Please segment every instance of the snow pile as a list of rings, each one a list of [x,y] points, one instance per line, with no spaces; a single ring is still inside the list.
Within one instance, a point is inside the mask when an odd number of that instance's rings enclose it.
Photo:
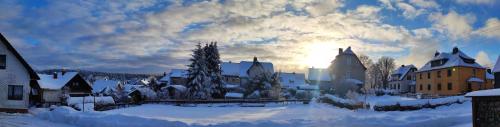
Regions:
[[[233,93],[229,92],[231,93],[226,93],[225,98],[232,98],[239,99],[243,98],[244,95],[241,93]]]
[[[72,125],[77,125],[83,127],[109,127],[113,126],[128,127],[150,127],[167,126],[165,125],[176,127],[184,127],[189,126],[182,122],[176,122],[164,120],[152,119],[138,117],[132,116],[120,115],[106,114],[98,112],[80,112],[73,109],[69,107],[58,107],[51,111],[40,112],[36,114],[36,117],[46,120],[59,123],[64,123]]]
[[[354,101],[355,100],[345,99],[332,95],[328,94],[325,94],[324,96],[329,99],[335,102],[346,104],[353,105],[358,104],[358,102]]]
[[[408,100],[390,101],[382,101],[371,104],[369,105],[378,106],[391,106],[399,104],[401,106],[420,106],[428,104],[433,105],[445,104],[450,103],[456,102],[458,101],[463,102],[469,100],[462,96],[452,96],[450,97],[441,98],[433,99],[422,99]]]
[[[482,90],[478,91],[470,92],[465,95],[467,97],[485,96],[500,96],[500,89],[490,89],[488,90]]]

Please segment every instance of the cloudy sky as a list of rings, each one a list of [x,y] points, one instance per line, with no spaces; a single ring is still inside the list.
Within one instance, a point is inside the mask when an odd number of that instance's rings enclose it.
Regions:
[[[261,61],[273,62],[277,70],[303,72],[309,67],[326,67],[338,52],[338,48],[345,48],[350,45],[355,53],[369,55],[373,60],[383,56],[395,57],[397,64],[414,64],[420,67],[437,51],[450,52],[452,47],[456,46],[485,66],[491,66],[496,60],[500,53],[500,1],[492,0],[441,0],[437,1],[423,0],[361,0],[357,1],[331,0],[310,1],[306,0],[276,1],[265,0],[261,1],[234,1],[230,0],[210,1],[177,1],[151,0],[110,2],[99,0],[73,1],[69,0],[0,0],[0,30],[35,69],[62,68],[60,67],[102,71],[144,73],[159,73],[174,68],[185,68],[195,43],[215,41],[219,42],[221,56],[224,61],[232,61],[251,60],[253,56],[259,57]]]

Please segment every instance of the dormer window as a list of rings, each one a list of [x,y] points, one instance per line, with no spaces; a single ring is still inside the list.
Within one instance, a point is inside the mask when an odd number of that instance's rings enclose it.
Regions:
[[[6,69],[6,64],[7,66],[6,61],[6,55],[2,55],[4,54],[0,55],[0,69]]]
[[[447,59],[441,59],[437,60],[431,61],[431,67],[434,67],[443,65],[449,60]]]
[[[460,56],[459,56],[464,62],[469,64],[473,64],[476,62],[474,61],[476,60],[467,58]]]

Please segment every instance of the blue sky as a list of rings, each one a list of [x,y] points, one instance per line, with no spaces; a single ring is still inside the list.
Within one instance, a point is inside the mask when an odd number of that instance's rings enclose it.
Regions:
[[[414,64],[420,67],[437,51],[449,52],[456,46],[485,66],[492,66],[497,59],[500,53],[500,2],[493,0],[389,0],[355,1],[333,0],[311,1],[304,0],[276,1],[233,1],[229,0],[211,1],[194,0],[186,1],[147,0],[141,1],[103,1],[97,0],[73,1],[23,0],[18,1],[0,0],[0,30],[35,69],[64,68],[84,69],[100,71],[143,73],[161,73],[173,68],[185,68],[194,45],[199,42],[218,41],[222,59],[226,61],[251,60],[255,55],[263,61],[274,62],[277,70],[303,72],[309,67],[326,67],[335,56],[340,48],[351,46],[355,53],[367,55],[374,60],[382,56],[390,56],[396,59],[397,64]]]

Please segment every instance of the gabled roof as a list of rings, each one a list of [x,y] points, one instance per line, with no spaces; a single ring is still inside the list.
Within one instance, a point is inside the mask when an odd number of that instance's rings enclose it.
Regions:
[[[37,74],[25,60],[15,49],[5,37],[0,32],[0,40],[13,55],[19,60],[26,69],[28,72],[30,76],[30,79],[35,80],[39,80],[40,78]]]
[[[72,79],[79,74],[77,73],[79,72],[66,72],[63,76],[61,72],[58,72],[57,74],[57,78],[54,78],[53,75],[43,74],[38,74],[38,75],[40,78],[40,80],[38,80],[38,83],[42,89],[60,90],[61,89]]]
[[[223,62],[221,65],[221,70],[222,75],[233,76],[239,76],[240,64],[238,63],[227,62]]]
[[[493,72],[500,72],[500,56],[498,56],[497,61],[492,71]]]
[[[282,80],[281,82],[282,86],[289,87],[295,87],[301,85],[305,85],[305,74],[303,73],[287,73],[281,72],[283,73],[279,73],[280,80]],[[293,83],[290,83],[290,81],[293,81]]]
[[[322,68],[309,68],[308,74],[308,78],[307,78],[308,80],[323,81],[331,81],[331,79],[330,74],[328,69]]]
[[[241,61],[240,64],[240,71],[239,69],[240,75],[238,76],[243,77],[248,77],[247,71],[248,71],[253,64],[253,61]],[[269,62],[259,62],[263,67],[265,71],[270,72],[272,75],[274,72],[273,64]]]
[[[484,68],[476,62],[472,63],[466,63],[463,59],[463,58],[468,59],[472,59],[472,60],[474,59],[468,56],[457,48],[457,53],[453,54],[454,53],[445,53],[447,52],[440,53],[436,56],[435,56],[422,67],[416,72],[430,71],[429,70],[441,69],[451,67],[456,67],[460,66],[465,67]],[[437,60],[441,60],[443,59],[447,59],[447,61],[442,65],[433,67],[431,66],[431,62]]]
[[[361,65],[365,70],[367,69],[359,59],[357,55],[352,51],[350,46],[348,46],[348,48],[344,51],[340,52],[342,53],[337,55],[337,56],[344,55],[351,55],[355,57],[355,58]],[[332,63],[337,59],[333,59],[335,60],[331,61]]]
[[[100,80],[96,80],[92,85],[92,89],[93,87],[92,92],[95,93],[100,92],[105,89],[115,89],[119,83],[119,81],[111,80],[106,80],[102,79]]]
[[[417,68],[413,65],[405,65],[407,66],[402,66],[400,67],[391,74],[391,75],[395,75],[396,74],[400,75],[399,80],[403,80],[403,79],[413,67],[414,68],[416,69]]]

